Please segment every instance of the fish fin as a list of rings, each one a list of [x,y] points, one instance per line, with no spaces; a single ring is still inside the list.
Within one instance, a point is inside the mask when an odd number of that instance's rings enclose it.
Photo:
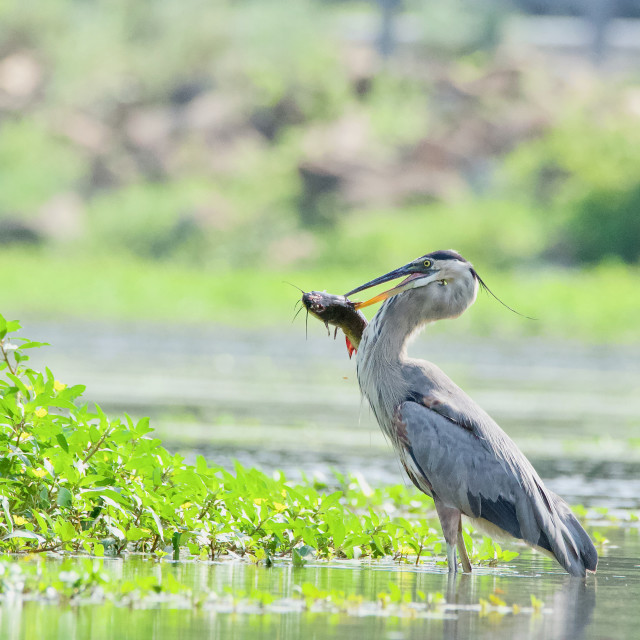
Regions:
[[[347,349],[350,360],[355,352],[357,354],[357,350],[350,341],[348,336],[345,336],[346,344]]]

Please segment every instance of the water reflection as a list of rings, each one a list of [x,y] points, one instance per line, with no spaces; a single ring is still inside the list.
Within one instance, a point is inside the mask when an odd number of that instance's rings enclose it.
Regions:
[[[120,637],[129,639],[184,638],[229,638],[234,639],[279,638],[283,640],[302,638],[346,638],[350,636],[375,640],[419,640],[441,637],[445,640],[469,639],[523,639],[578,640],[584,637],[591,623],[596,602],[595,582],[566,577],[547,598],[542,612],[532,613],[525,610],[519,613],[482,612],[478,610],[479,597],[486,596],[500,584],[509,590],[504,599],[522,602],[522,595],[530,590],[540,592],[540,587],[548,586],[548,577],[501,576],[490,572],[480,575],[448,577],[445,573],[397,572],[382,576],[375,570],[346,570],[327,568],[299,572],[286,568],[270,570],[242,565],[244,569],[234,570],[234,574],[244,573],[243,586],[271,583],[275,593],[281,587],[285,594],[296,580],[310,580],[333,585],[360,583],[370,593],[374,584],[385,584],[390,577],[402,585],[410,583],[414,589],[426,583],[440,584],[448,589],[445,605],[428,613],[426,617],[399,616],[378,611],[376,615],[365,611],[359,614],[303,612],[286,607],[249,614],[222,612],[209,608],[174,608],[167,606],[149,609],[134,609],[119,607],[111,604],[59,607],[35,602],[5,601],[0,612],[1,637],[13,640],[37,638],[93,639]],[[208,573],[216,573],[220,566],[208,565]]]
[[[596,603],[596,585],[579,578],[567,577],[564,582],[545,603],[543,611],[528,615],[502,615],[498,613],[489,613],[485,616],[466,612],[446,617],[443,622],[442,636],[444,640],[453,640],[473,638],[497,638],[495,637],[526,639],[544,638],[548,640],[580,640],[584,638],[586,630],[591,623]],[[461,604],[474,602],[473,576],[461,576],[450,581],[450,589],[447,595],[447,602]]]
[[[587,640],[637,637],[640,614],[636,605],[640,594],[638,567],[639,537],[633,532],[616,537],[615,532],[606,532],[615,544],[603,554],[598,574],[584,581],[566,576],[545,558],[526,552],[515,562],[504,568],[479,568],[472,576],[458,575],[451,580],[443,567],[431,563],[418,567],[393,563],[331,563],[297,569],[284,563],[271,569],[237,562],[157,564],[136,557],[104,563],[116,580],[153,573],[161,577],[169,572],[196,591],[205,589],[222,593],[226,585],[236,591],[268,590],[278,598],[290,598],[295,586],[309,581],[321,589],[337,589],[375,601],[379,592],[388,591],[390,581],[419,602],[419,592],[444,594],[447,604],[412,617],[405,612],[401,617],[392,610],[342,613],[310,612],[284,605],[258,613],[229,612],[207,606],[182,608],[166,605],[145,609],[123,607],[110,603],[77,606],[59,605],[4,597],[0,609],[0,638],[20,639],[141,638],[219,638],[245,640],[265,638],[293,639],[366,638],[373,640],[409,640],[475,638],[497,640],[528,639]],[[521,607],[521,612],[481,610],[478,603],[492,594]],[[545,603],[539,613],[528,611],[531,594]]]
[[[596,580],[588,583],[580,578],[568,577],[565,585],[555,593],[551,605],[555,613],[552,619],[553,623],[551,633],[548,637],[553,638],[573,640],[578,640],[584,637],[585,630],[590,625],[596,602]]]

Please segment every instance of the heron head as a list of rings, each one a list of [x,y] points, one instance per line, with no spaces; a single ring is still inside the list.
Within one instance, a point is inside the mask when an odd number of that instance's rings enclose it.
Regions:
[[[403,266],[353,289],[345,295],[349,296],[372,287],[401,278],[405,278],[394,287],[381,293],[366,301],[354,303],[357,310],[406,292],[413,291],[415,296],[422,299],[431,306],[443,306],[442,312],[451,318],[461,314],[468,306],[474,302],[477,294],[479,278],[472,265],[457,252],[450,250],[442,250],[427,254]]]

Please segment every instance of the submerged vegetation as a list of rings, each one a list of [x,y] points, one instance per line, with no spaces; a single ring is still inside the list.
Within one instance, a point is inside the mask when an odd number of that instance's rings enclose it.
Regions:
[[[180,608],[191,607],[223,613],[289,613],[293,612],[336,613],[359,616],[364,615],[393,616],[414,618],[434,612],[453,614],[459,610],[473,611],[483,616],[491,614],[535,614],[543,611],[544,602],[531,593],[529,602],[507,602],[508,597],[498,588],[486,598],[479,597],[476,604],[459,605],[448,603],[441,592],[426,593],[420,590],[404,590],[392,581],[372,599],[340,589],[323,589],[309,581],[291,585],[291,596],[283,596],[258,588],[248,591],[226,589],[220,593],[201,588],[193,589],[177,580],[172,571],[162,571],[157,574],[116,580],[99,559],[65,560],[57,566],[47,565],[36,557],[19,562],[5,557],[0,559],[0,597],[38,598],[51,604],[93,605],[111,602],[117,605],[138,608],[160,606],[167,608]]]

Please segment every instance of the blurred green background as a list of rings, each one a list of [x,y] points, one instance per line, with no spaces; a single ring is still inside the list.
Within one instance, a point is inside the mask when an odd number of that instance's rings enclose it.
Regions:
[[[498,335],[534,334],[602,342],[640,341],[640,96],[638,60],[593,63],[586,52],[545,51],[517,35],[537,28],[520,21],[514,5],[497,2],[406,2],[198,0],[4,0],[0,5],[0,305],[9,317],[188,323],[276,324],[289,321],[297,294],[284,280],[304,288],[341,292],[433,249],[455,248],[472,261],[496,294],[536,322],[521,320],[487,297],[456,330]],[[381,5],[395,12],[395,30],[384,40]]]

